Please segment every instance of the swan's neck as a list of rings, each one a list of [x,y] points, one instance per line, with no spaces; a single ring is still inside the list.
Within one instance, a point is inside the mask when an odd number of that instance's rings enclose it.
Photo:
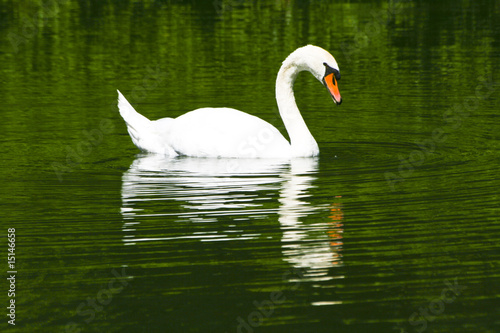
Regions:
[[[318,155],[319,151],[317,143],[311,134],[296,104],[293,91],[293,85],[298,73],[308,69],[299,67],[293,64],[284,64],[279,71],[276,83],[276,98],[280,114],[290,138],[290,142],[293,156],[298,157],[314,156]]]

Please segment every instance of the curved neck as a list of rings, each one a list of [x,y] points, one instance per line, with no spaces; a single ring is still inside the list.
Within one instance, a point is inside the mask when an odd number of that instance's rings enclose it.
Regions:
[[[290,142],[293,156],[298,157],[314,156],[318,155],[319,151],[317,143],[311,134],[296,104],[293,89],[294,82],[298,73],[308,69],[304,68],[300,68],[293,63],[283,64],[280,69],[277,77],[276,86],[276,96],[279,112],[290,138]]]

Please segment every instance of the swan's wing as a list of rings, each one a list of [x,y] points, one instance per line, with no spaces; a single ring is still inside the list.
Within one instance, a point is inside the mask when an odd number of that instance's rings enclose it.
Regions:
[[[175,119],[170,128],[169,139],[174,150],[183,155],[206,157],[234,157],[243,158],[266,157],[289,157],[291,153],[290,144],[274,126],[259,118],[237,110],[228,108],[204,108],[189,112]]]

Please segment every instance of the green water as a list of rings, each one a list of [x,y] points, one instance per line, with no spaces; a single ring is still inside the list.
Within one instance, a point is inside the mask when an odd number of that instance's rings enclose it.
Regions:
[[[500,332],[500,293],[500,118],[499,113],[500,1],[373,1],[369,2],[289,1],[22,1],[0,0],[0,97],[2,238],[3,254],[8,250],[7,228],[15,228],[16,297],[8,297],[9,282],[2,283],[2,332]],[[148,118],[175,117],[195,108],[226,105],[259,116],[284,131],[274,99],[274,81],[282,60],[296,48],[309,43],[324,47],[336,57],[343,78],[339,82],[343,103],[337,108],[322,85],[309,74],[300,74],[295,86],[297,103],[320,147],[320,158],[285,161],[241,160],[228,172],[227,164],[235,161],[141,155],[131,141],[116,106],[117,88]],[[9,325],[6,306],[15,298],[15,326]],[[2,256],[2,276],[9,277],[6,255]]]

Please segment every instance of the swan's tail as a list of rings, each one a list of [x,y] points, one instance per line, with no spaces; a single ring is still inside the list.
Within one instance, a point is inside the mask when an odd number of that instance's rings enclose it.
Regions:
[[[123,119],[125,120],[129,134],[134,144],[140,149],[146,152],[163,154],[169,156],[177,156],[178,154],[170,145],[168,142],[168,134],[170,131],[170,126],[175,119],[169,118],[164,118],[154,121],[150,120],[137,112],[121,93],[118,89],[118,105],[119,111]]]
[[[150,140],[145,140],[150,134],[151,136],[152,123],[149,119],[138,113],[126,99],[118,89],[118,106],[120,114],[126,123],[129,134],[134,144],[140,149],[148,151],[151,149],[145,143]]]

